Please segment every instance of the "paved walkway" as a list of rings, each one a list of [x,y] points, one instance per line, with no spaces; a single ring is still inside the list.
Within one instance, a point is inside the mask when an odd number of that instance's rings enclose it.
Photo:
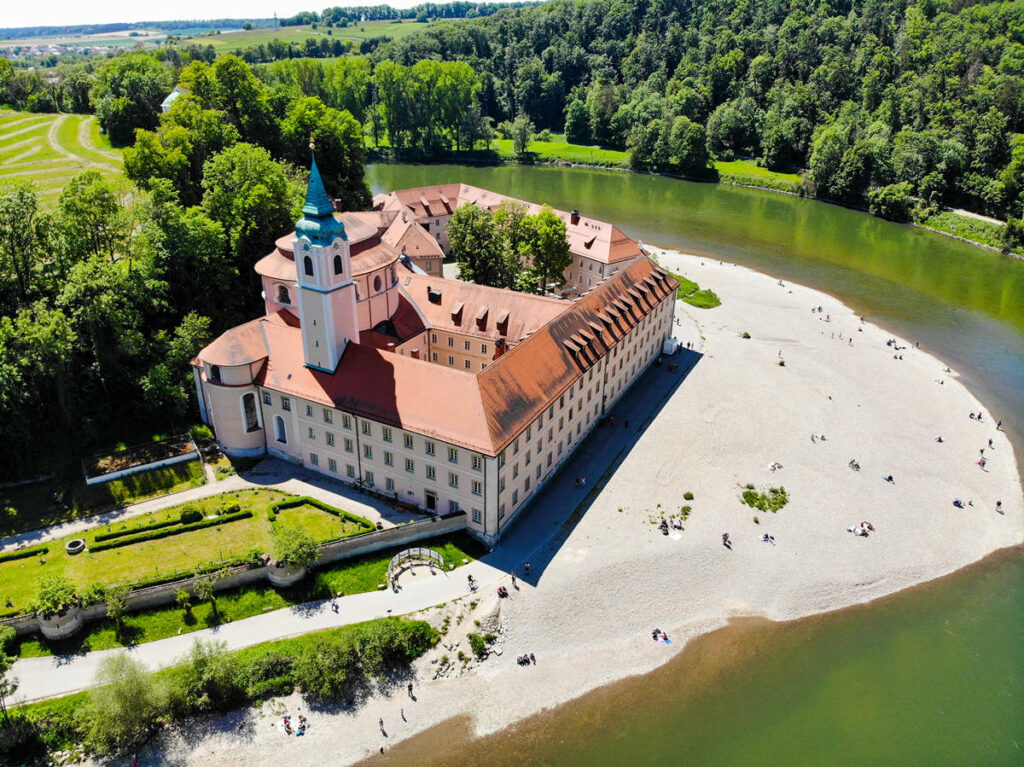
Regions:
[[[397,593],[392,591],[357,594],[336,599],[337,611],[329,600],[299,605],[216,627],[139,645],[127,651],[154,670],[184,655],[196,639],[225,641],[231,650],[328,628],[417,611],[470,595],[467,576],[472,574],[483,594],[515,570],[520,577],[521,588],[527,592],[543,578],[546,567],[628,452],[635,449],[651,421],[700,358],[697,353],[682,350],[673,360],[681,366],[671,373],[665,365],[649,368],[608,414],[624,427],[597,427],[528,508],[521,512],[494,552],[455,571],[420,577]],[[12,672],[21,684],[13,702],[24,702],[67,694],[92,686],[99,660],[124,650],[120,648],[70,656],[30,658],[17,661]],[[683,324],[675,333],[683,341],[699,337],[684,309],[677,313]],[[575,487],[575,476],[585,475],[589,483],[582,489]],[[522,577],[523,562],[531,563],[531,575]]]

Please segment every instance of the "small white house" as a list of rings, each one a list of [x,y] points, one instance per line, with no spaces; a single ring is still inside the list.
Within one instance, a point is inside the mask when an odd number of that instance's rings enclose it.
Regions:
[[[173,90],[168,95],[161,104],[162,113],[168,113],[174,101],[181,95],[187,91],[176,85]]]

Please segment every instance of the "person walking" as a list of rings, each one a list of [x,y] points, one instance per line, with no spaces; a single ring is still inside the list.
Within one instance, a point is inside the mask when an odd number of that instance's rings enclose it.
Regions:
[[[722,540],[723,546],[728,547],[726,548],[730,547],[730,544],[729,535],[727,532],[722,534]]]

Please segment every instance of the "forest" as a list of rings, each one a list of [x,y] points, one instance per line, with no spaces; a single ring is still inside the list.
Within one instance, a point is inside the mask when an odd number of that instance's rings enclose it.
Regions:
[[[123,183],[87,173],[69,182],[54,209],[43,209],[27,182],[0,188],[0,481],[49,470],[55,461],[131,437],[131,431],[184,427],[193,418],[188,361],[210,338],[261,310],[252,266],[297,219],[311,137],[326,184],[343,209],[366,207],[371,199],[363,177],[366,144],[399,157],[435,158],[489,147],[497,129],[523,151],[532,131],[565,131],[570,142],[628,149],[634,168],[713,178],[712,161],[749,156],[770,169],[802,169],[808,193],[861,206],[893,219],[919,218],[945,204],[1008,219],[1004,237],[1011,246],[1024,242],[1024,4],[889,0],[807,3],[665,0],[554,0],[543,5],[499,10],[488,18],[446,23],[376,47],[369,55],[323,59],[293,58],[253,66],[240,58],[174,48],[127,54],[61,71],[53,80],[0,63],[0,102],[31,111],[93,111],[112,142],[125,148]],[[496,264],[519,250],[494,222],[466,222],[473,237],[491,242]],[[166,115],[159,105],[175,83],[187,90]],[[515,270],[498,270],[491,282],[516,286]],[[528,274],[525,287],[551,280]]]

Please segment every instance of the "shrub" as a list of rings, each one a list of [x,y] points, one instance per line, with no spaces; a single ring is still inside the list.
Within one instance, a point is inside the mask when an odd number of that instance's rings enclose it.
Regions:
[[[0,562],[12,561],[48,553],[49,549],[46,545],[41,547],[30,549],[24,549],[15,551],[7,552],[0,554]]]
[[[183,525],[191,524],[203,520],[203,513],[196,505],[188,503],[182,506],[179,517],[179,521]]]
[[[191,596],[190,592],[184,588],[179,588],[175,593],[175,599],[178,607],[187,612],[190,610]]]
[[[161,711],[154,677],[145,671],[144,667],[125,652],[101,659],[96,675],[97,687],[90,691],[88,701],[81,714],[82,731],[87,745],[101,753],[108,753],[122,749],[134,744],[154,725]]]
[[[691,513],[692,509],[689,505],[683,505],[680,510],[683,521],[686,521]]]
[[[694,495],[692,491],[686,491],[684,494],[684,499],[688,501],[692,501],[694,499]]]
[[[303,648],[292,663],[292,674],[295,682],[308,697],[321,700],[343,700],[352,697],[365,680],[359,665],[359,656],[351,641],[336,637],[321,637],[311,644]]]
[[[548,129],[544,129],[536,136],[536,140],[542,142],[550,142],[552,139],[552,132]]]
[[[483,658],[487,653],[487,644],[483,637],[477,633],[469,633],[468,636],[471,648],[476,656],[479,658]]]
[[[232,514],[226,514],[206,519],[188,526],[181,526],[152,530],[136,536],[119,539],[90,546],[89,550],[94,553],[110,549],[162,538],[231,522],[251,517],[252,511],[245,511]]]
[[[131,587],[127,586],[116,586],[106,590],[105,601],[107,612],[107,616],[112,619],[119,628],[123,625],[123,618],[127,608],[127,600],[131,592]]]
[[[122,530],[105,533],[96,534],[93,539],[97,543],[122,537],[139,534],[152,530],[160,529],[174,526],[180,524],[180,519],[164,521]],[[95,550],[92,546],[89,550]]]
[[[245,691],[239,675],[239,663],[234,655],[228,652],[226,642],[196,640],[183,660],[171,667],[166,676],[165,685],[169,713],[175,718],[231,709],[240,705],[245,701]]]
[[[363,665],[367,673],[378,676],[382,676],[392,670],[408,663],[420,655],[436,642],[438,635],[427,623],[420,621],[405,621],[394,617],[367,624],[357,637],[357,644]]]
[[[786,363],[785,360],[781,360],[781,358],[778,362],[778,366],[783,367],[787,364]]]
[[[37,596],[33,606],[33,611],[45,616],[57,614],[75,603],[75,588],[71,581],[61,574],[49,574],[40,578],[38,585]]]
[[[751,337],[750,333],[748,332],[743,332],[741,337],[744,339],[750,339]]]
[[[744,490],[741,497],[744,504],[761,511],[769,511],[774,513],[785,506],[788,502],[788,495],[784,487],[771,487],[765,492],[758,492],[748,485],[748,489]]]
[[[273,529],[272,535],[274,541],[273,546],[275,558],[279,563],[296,567],[309,568],[316,562],[318,556],[316,542],[312,537],[297,527],[282,527]]]
[[[15,629],[9,626],[0,626],[0,654],[10,654],[14,647],[17,636]]]
[[[198,424],[193,426],[188,430],[193,439],[198,442],[205,442],[213,439],[213,434],[211,429],[205,424]]]
[[[105,600],[106,590],[102,584],[94,583],[85,589],[80,596],[80,601],[83,606],[87,606],[97,604]]]

